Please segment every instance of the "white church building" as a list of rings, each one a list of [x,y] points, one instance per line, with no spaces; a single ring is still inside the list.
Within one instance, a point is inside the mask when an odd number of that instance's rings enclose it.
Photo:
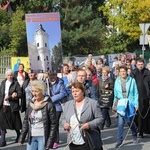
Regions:
[[[34,34],[34,41],[33,43],[29,43],[28,41],[28,50],[30,63],[30,67],[31,69],[39,72],[43,71],[44,72],[50,70],[51,70],[51,60],[50,55],[49,40],[49,36],[44,29],[41,23],[38,28]]]

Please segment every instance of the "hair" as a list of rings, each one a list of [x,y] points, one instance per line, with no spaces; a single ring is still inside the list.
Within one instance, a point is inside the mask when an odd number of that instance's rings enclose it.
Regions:
[[[85,88],[83,84],[79,82],[73,82],[71,85],[71,87],[78,88],[79,89],[84,93],[85,92]]]
[[[85,70],[81,69],[78,69],[77,72],[77,76],[79,71],[80,72],[81,70],[81,72],[85,72],[87,74]]]
[[[69,69],[69,65],[67,64],[63,64],[63,67],[67,66]]]
[[[144,64],[144,59],[139,57],[136,59],[136,62],[143,62]]]
[[[85,71],[87,72],[85,73],[90,72],[88,73],[92,74],[92,72],[88,67]]]
[[[118,70],[119,72],[120,68],[119,65],[117,68],[116,66],[116,70]]]
[[[103,59],[101,58],[97,59],[100,60],[103,64]]]
[[[126,59],[126,62],[130,62],[131,64],[131,59]]]
[[[116,57],[113,58],[115,59],[119,60],[118,59],[117,55]]]
[[[19,66],[22,65],[24,69],[24,64],[23,63],[19,63]]]
[[[102,71],[107,71],[108,75],[110,73],[110,69],[109,66],[106,66],[102,68]]]
[[[8,73],[11,73],[14,77],[14,73],[12,69],[6,69],[5,76],[6,77]]]
[[[41,91],[44,96],[46,89],[46,84],[41,80],[35,80],[31,83],[31,87],[33,87]]]
[[[147,63],[146,67],[147,69],[150,65],[150,63]]]
[[[123,69],[126,71],[129,69],[124,65],[123,65],[119,67],[119,72],[122,68]]]
[[[94,55],[90,54],[87,56],[90,57]]]
[[[69,65],[74,66],[73,62],[71,61],[68,62],[68,67]]]

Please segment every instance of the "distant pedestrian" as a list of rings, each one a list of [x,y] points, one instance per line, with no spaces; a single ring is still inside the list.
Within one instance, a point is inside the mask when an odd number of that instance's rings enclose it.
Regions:
[[[92,54],[89,54],[87,59],[85,61],[84,65],[87,66],[89,62],[90,61],[92,65],[94,65],[96,68],[96,63],[95,59],[94,59]]]

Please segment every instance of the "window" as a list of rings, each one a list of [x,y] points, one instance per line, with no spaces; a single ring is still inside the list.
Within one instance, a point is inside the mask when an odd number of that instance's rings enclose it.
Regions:
[[[37,47],[39,47],[39,43],[37,43]]]
[[[45,47],[47,47],[47,43],[45,43]]]
[[[37,60],[40,60],[40,58],[41,57],[37,56]]]
[[[48,56],[46,56],[46,60],[48,60]]]

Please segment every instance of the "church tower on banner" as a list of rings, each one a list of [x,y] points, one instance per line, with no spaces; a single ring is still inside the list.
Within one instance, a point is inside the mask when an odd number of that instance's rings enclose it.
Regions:
[[[35,70],[39,72],[44,72],[50,70],[51,70],[51,62],[50,53],[49,40],[49,36],[44,29],[42,25],[43,24],[39,24],[39,26],[35,33],[34,34],[34,43],[28,43],[29,52],[29,56],[31,65],[31,69]]]

